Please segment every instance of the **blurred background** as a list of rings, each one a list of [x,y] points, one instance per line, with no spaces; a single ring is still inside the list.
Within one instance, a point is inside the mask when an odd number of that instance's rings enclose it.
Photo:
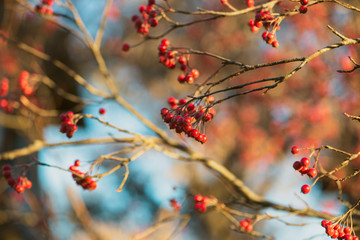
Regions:
[[[102,178],[96,190],[89,192],[76,185],[69,172],[42,166],[33,166],[28,169],[27,176],[33,183],[32,189],[20,194],[9,188],[4,178],[0,178],[0,239],[144,239],[256,239],[250,236],[232,231],[228,219],[212,210],[200,215],[194,210],[193,199],[194,194],[213,195],[233,208],[244,212],[255,213],[253,209],[239,203],[216,177],[198,163],[185,163],[171,159],[155,151],[150,151],[129,165],[130,176],[122,192],[116,192],[123,179],[123,170]],[[300,195],[300,186],[312,183],[292,169],[293,162],[309,154],[309,150],[303,150],[296,156],[289,154],[293,144],[302,148],[328,144],[351,153],[359,152],[359,124],[346,118],[343,113],[359,115],[359,70],[349,74],[338,73],[337,70],[351,70],[353,65],[347,56],[359,61],[359,46],[347,46],[328,52],[313,60],[291,78],[266,94],[258,92],[231,99],[216,106],[217,115],[206,127],[207,143],[203,145],[167,130],[171,136],[214,158],[229,169],[256,192],[275,202],[300,208],[306,207],[304,201],[313,208],[337,215],[343,214],[344,209],[337,199],[337,186],[329,180],[319,181],[309,195]],[[51,64],[24,52],[10,42],[2,40],[0,44],[0,78],[7,77],[10,83],[9,99],[14,103],[13,111],[0,111],[0,153],[27,146],[38,139],[51,143],[71,141],[58,131],[60,123],[57,117],[61,112],[90,113],[123,129],[147,135],[155,134],[117,103],[91,95],[66,74]],[[177,29],[166,36],[174,47],[184,47],[214,53],[249,65],[305,56],[340,40],[326,26],[331,26],[346,36],[354,38],[359,36],[360,14],[331,3],[322,3],[310,7],[308,13],[285,18],[276,36],[280,44],[279,48],[273,48],[261,39],[262,27],[258,33],[251,32],[248,23],[256,14],[251,13],[234,17],[222,18]],[[158,62],[157,47],[161,39],[147,41],[126,53],[121,50],[123,43],[128,43],[132,46],[142,41],[143,37],[137,33],[131,18],[146,1],[115,0],[110,10],[101,50],[122,96],[144,115],[165,130],[167,126],[161,120],[160,109],[167,106],[168,97],[182,98],[194,94],[195,86],[178,84],[179,69],[169,70]],[[63,62],[100,90],[107,89],[90,50],[71,33],[59,27],[55,21],[76,28],[70,20],[64,17],[43,16],[27,8],[39,2],[0,0],[0,32],[17,42],[24,43]],[[117,151],[120,144],[108,144],[65,146],[44,149],[37,153],[11,161],[11,165],[21,166],[35,160],[67,169],[78,158],[81,162],[80,168],[86,171],[94,160],[102,155]],[[255,224],[255,230],[278,239],[323,239],[325,235],[318,219],[292,216],[283,219],[297,224],[311,223],[303,227],[286,225],[275,220]],[[250,71],[220,85],[219,89],[266,78],[284,75],[297,66],[296,62]],[[74,3],[91,35],[95,37],[106,1],[95,0],[91,1],[79,0]],[[119,137],[123,135],[91,119],[79,121],[79,129],[71,140]],[[49,110],[42,114],[36,114],[19,101],[20,91],[16,85],[22,69],[32,73],[35,92],[27,98],[39,108]],[[206,56],[190,55],[190,66],[200,70],[199,84],[221,66],[221,61]],[[199,8],[229,11],[218,0],[210,1],[168,1],[174,9],[194,11]],[[360,197],[360,179],[355,177],[343,183],[344,198],[352,203]],[[324,151],[320,160],[323,168],[331,169],[343,160],[342,156]],[[163,19],[156,28],[151,28],[149,35],[157,36],[170,27]],[[165,218],[170,219],[145,238],[141,238],[141,233]],[[297,2],[285,1],[274,9],[278,12],[299,7]],[[360,166],[360,160],[354,160],[351,166],[338,173],[338,177],[347,176]],[[189,22],[199,18],[194,15],[168,15],[179,22]],[[215,79],[220,79],[239,70],[235,66],[228,66]],[[66,16],[72,15],[56,3],[53,8],[54,12]],[[170,199],[176,199],[183,207],[177,213],[170,205]],[[238,9],[246,8],[246,1],[229,1]],[[69,98],[57,93],[58,88],[79,98]],[[110,170],[112,163],[104,162],[99,172]],[[39,80],[48,77],[56,87]],[[98,112],[101,107],[107,110],[103,117]],[[190,215],[190,220],[184,228],[180,226]],[[271,215],[285,214],[265,209]],[[350,4],[359,4],[354,0]]]

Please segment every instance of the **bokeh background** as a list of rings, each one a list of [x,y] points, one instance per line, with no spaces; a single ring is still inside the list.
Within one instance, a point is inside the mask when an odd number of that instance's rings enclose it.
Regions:
[[[343,113],[359,115],[359,71],[349,74],[340,74],[337,70],[350,70],[353,66],[348,56],[360,61],[358,46],[347,46],[324,54],[314,60],[277,88],[265,94],[258,92],[232,99],[216,106],[217,116],[206,127],[208,143],[201,145],[169,131],[171,136],[211,156],[228,168],[258,193],[277,203],[302,208],[308,204],[313,208],[339,215],[345,210],[337,200],[337,188],[331,181],[319,181],[309,195],[300,195],[300,186],[311,182],[292,169],[293,162],[310,153],[303,149],[298,157],[290,154],[290,146],[308,147],[328,144],[352,153],[359,152],[359,123],[349,120]],[[237,210],[254,213],[252,209],[237,203],[219,180],[199,164],[179,162],[154,151],[150,151],[129,165],[130,175],[122,193],[115,191],[122,181],[124,171],[117,172],[101,179],[96,190],[91,192],[85,191],[75,184],[69,172],[43,166],[31,167],[28,176],[35,186],[21,195],[8,188],[4,178],[0,178],[0,239],[130,239],[165,217],[173,218],[146,239],[206,239],[253,239],[249,236],[231,231],[225,217],[213,211],[202,214],[194,212],[192,198],[195,194],[213,195]],[[330,25],[348,37],[359,37],[360,14],[331,3],[323,3],[311,7],[307,14],[290,17],[283,21],[277,35],[280,46],[275,50],[261,39],[262,28],[258,33],[252,33],[248,25],[249,19],[254,18],[254,13],[224,18],[177,29],[166,36],[173,46],[190,48],[210,52],[248,64],[254,64],[305,56],[340,40],[326,26]],[[167,97],[181,98],[193,94],[194,86],[178,84],[177,80],[180,70],[169,70],[159,63],[157,53],[158,40],[151,40],[125,53],[121,49],[123,43],[137,44],[143,37],[136,33],[131,17],[145,1],[115,0],[110,12],[101,50],[122,96],[144,115],[163,129],[168,128],[161,120],[160,109],[167,106]],[[64,112],[69,110],[79,113],[91,113],[121,128],[147,135],[155,135],[132,115],[117,104],[91,95],[60,70],[2,41],[0,45],[0,78],[9,77],[13,100],[17,98],[16,82],[20,72],[24,70],[49,77],[61,88],[86,100],[85,104],[71,102],[54,93],[54,89],[36,82],[36,92],[30,99],[39,107]],[[54,21],[75,26],[63,17],[43,17],[24,6],[25,1],[1,0],[1,30],[16,41],[23,42],[64,62],[99,89],[107,89],[91,52],[70,33],[58,27]],[[0,151],[4,152],[26,146],[38,138],[53,143],[70,141],[59,130],[59,123],[56,117],[39,116],[20,106],[14,113],[0,112]],[[85,170],[100,156],[118,150],[118,144],[101,144],[97,145],[67,146],[44,149],[35,154],[17,159],[10,163],[21,165],[35,160],[67,169],[77,159],[81,160],[81,168]],[[256,230],[277,239],[323,239],[325,236],[317,218],[285,217],[286,221],[297,224],[311,223],[305,226],[288,226],[281,222],[273,220],[254,225]],[[105,1],[73,1],[90,33],[94,36],[98,29]],[[265,78],[281,76],[295,68],[298,63],[290,63],[248,72],[220,86],[222,88]],[[80,122],[79,129],[71,140],[124,136],[92,120],[87,119]],[[210,56],[190,56],[190,65],[200,71],[200,82],[222,65]],[[216,1],[169,1],[173,8],[194,11],[197,7],[219,10],[229,10]],[[343,184],[346,200],[353,201],[359,198],[359,178],[355,177]],[[321,156],[321,164],[327,170],[341,162],[342,157],[325,151]],[[150,30],[150,35],[157,36],[170,26],[161,20],[159,26]],[[190,214],[191,218],[188,224],[174,236],[170,235],[177,230],[184,214]],[[339,177],[348,175],[360,165],[360,160],[354,160],[350,169],[338,173]],[[296,2],[284,1],[274,9],[281,10],[298,6]],[[176,199],[182,206],[181,212],[176,212],[170,207],[169,199]],[[169,15],[178,21],[193,21],[197,16]],[[229,66],[217,78],[221,78],[239,70]],[[57,5],[53,8],[56,13],[70,15],[68,11]],[[234,1],[235,8],[246,8],[246,1]],[[112,165],[106,161],[99,171],[108,170]],[[103,106],[107,112],[103,117],[97,112]],[[264,210],[273,215],[285,214],[280,212]],[[348,1],[356,6],[357,1]],[[28,1],[33,5],[38,2]]]

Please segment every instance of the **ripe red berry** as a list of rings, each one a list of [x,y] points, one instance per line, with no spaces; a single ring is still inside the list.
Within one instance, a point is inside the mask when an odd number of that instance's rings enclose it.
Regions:
[[[193,74],[191,75],[195,78],[198,78],[199,76],[199,71],[196,69],[192,69],[191,73]]]
[[[300,5],[299,11],[301,14],[305,14],[307,12],[308,8],[306,6],[302,5],[301,7]]]
[[[228,2],[228,0],[221,0],[222,5],[223,4],[227,4]]]
[[[301,192],[304,194],[308,194],[309,193],[311,189],[309,185],[307,184],[303,185],[301,188]]]
[[[190,136],[194,138],[197,138],[198,137],[200,133],[197,131],[199,130],[193,129],[190,131]]]
[[[293,167],[296,171],[300,171],[303,167],[301,163],[299,162],[301,161],[295,161],[293,165]]]
[[[170,45],[170,41],[167,39],[162,39],[161,44],[167,46],[169,46]]]
[[[126,43],[124,43],[122,47],[122,50],[126,52],[129,51],[130,47],[130,45]]]
[[[199,194],[198,194],[194,196],[194,200],[197,202],[201,202],[203,200],[203,196]]]
[[[80,160],[75,160],[74,165],[75,166],[77,167],[80,166]]]
[[[310,159],[306,157],[305,157],[301,159],[301,163],[304,167],[308,167],[310,164]]]
[[[309,0],[300,0],[301,5],[307,5],[309,2]]]
[[[317,170],[315,168],[311,168],[307,171],[307,175],[311,178],[315,178],[317,175]]]
[[[253,229],[253,228],[252,224],[248,224],[245,228],[246,233],[247,232],[251,232]]]
[[[2,170],[5,171],[11,170],[11,166],[9,164],[5,164],[4,166],[3,164]]]
[[[299,153],[300,149],[296,146],[293,146],[291,150],[291,153],[295,155],[295,154]]]
[[[99,114],[104,115],[106,112],[107,111],[103,108],[100,108],[99,110]]]
[[[279,46],[279,42],[277,40],[273,40],[275,41],[272,41],[271,45],[273,46],[271,47],[278,48]]]
[[[324,219],[325,220],[322,220],[321,224],[325,229],[326,225],[330,222],[329,221]]]
[[[345,227],[344,230],[343,230],[345,234],[350,234],[351,232],[351,228],[349,227]]]
[[[3,170],[3,175],[5,179],[9,179],[12,175],[11,170],[5,170],[4,172]]]

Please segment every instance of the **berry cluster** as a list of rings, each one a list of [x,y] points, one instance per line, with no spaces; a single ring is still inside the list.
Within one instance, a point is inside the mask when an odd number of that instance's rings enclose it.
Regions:
[[[339,224],[335,224],[330,221],[326,220],[322,220],[321,224],[325,229],[326,234],[329,236],[334,239],[345,240],[359,240],[359,237],[355,236],[354,236],[350,233],[354,230],[351,229],[351,227],[343,227]]]
[[[306,174],[311,178],[315,178],[317,175],[317,170],[314,168],[309,168],[310,164],[310,159],[306,157],[304,157],[299,161],[295,161],[293,164],[293,168],[297,171],[301,173],[302,175]]]
[[[305,6],[309,3],[309,0],[300,0],[301,7],[300,5],[299,11],[300,13],[305,14],[308,10],[309,9]]]
[[[93,180],[91,176],[87,175],[81,171],[76,168],[80,166],[80,160],[75,160],[74,165],[70,166],[69,169],[69,170],[73,172],[72,176],[74,180],[75,180],[77,184],[82,186],[83,188],[83,189],[91,191],[96,189],[97,188],[97,184],[95,180]]]
[[[297,171],[301,173],[302,175],[306,174],[311,178],[315,178],[317,175],[317,170],[314,168],[309,168],[310,164],[310,159],[306,157],[304,157],[299,161],[295,161],[293,164],[293,168]],[[301,191],[303,194],[307,194],[311,191],[311,187],[307,184],[306,184],[301,187]],[[298,151],[298,149],[295,145],[292,149],[293,154],[296,154]]]
[[[180,53],[176,51],[173,51],[169,49],[170,41],[167,39],[163,39],[158,47],[159,54],[159,61],[165,66],[173,70],[176,66],[176,62],[180,63],[180,68],[184,73],[179,75],[178,78],[179,83],[184,83],[186,82],[190,84],[194,82],[195,79],[199,77],[200,72],[196,69],[191,69],[188,64],[188,59]]]
[[[280,26],[270,11],[263,9],[260,10],[260,11],[256,13],[255,18],[256,19],[250,19],[249,21],[249,25],[251,29],[252,32],[257,33],[259,30],[259,28],[263,27],[268,31],[264,32],[263,31],[262,37],[264,41],[268,44],[270,44],[275,48],[279,47],[279,43],[276,39],[276,35],[275,34],[277,30],[280,30]],[[270,32],[268,30],[272,29]]]
[[[24,95],[28,96],[30,95],[34,92],[34,88],[31,86],[29,84],[30,73],[27,71],[24,70],[20,73],[19,78],[19,84],[20,88],[24,94]]]
[[[149,27],[155,27],[158,25],[158,21],[156,18],[158,15],[157,11],[154,8],[155,0],[149,0],[147,6],[143,5],[139,6],[139,11],[141,15],[141,17],[138,15],[134,15],[132,16],[132,20],[135,24],[138,33],[145,35],[149,33]]]
[[[170,201],[169,201],[171,206],[173,209],[173,210],[177,212],[181,210],[181,206],[177,201],[176,199],[170,199]]]
[[[202,213],[206,211],[208,202],[209,202],[209,198],[205,196],[203,196],[199,194],[194,196],[195,204],[195,210],[196,210]]]
[[[35,8],[36,11],[42,14],[52,15],[53,13],[53,9],[51,8],[53,4],[56,1],[54,0],[42,0],[41,4],[36,5]]]
[[[30,189],[32,186],[32,182],[25,177],[21,176],[18,177],[16,182],[12,175],[11,168],[12,167],[8,164],[5,164],[2,168],[3,174],[9,186],[13,188],[16,192],[21,193],[23,193],[26,189]]]
[[[5,112],[10,113],[13,111],[12,106],[9,102],[8,99],[5,99],[8,94],[9,90],[9,81],[8,79],[4,77],[1,81],[0,84],[0,97],[3,99],[0,99],[0,108],[4,110]]]
[[[253,229],[252,220],[249,218],[248,218],[241,220],[239,223],[239,224],[242,230],[246,231],[247,232],[251,232]]]
[[[74,133],[78,128],[76,124],[73,120],[74,120],[74,113],[70,111],[66,112],[68,113],[62,114],[59,117],[59,118],[61,122],[60,131],[62,133],[66,133],[66,135],[69,139],[70,138],[72,137]]]
[[[9,89],[9,80],[7,78],[3,78],[1,81],[0,86],[0,97],[6,97],[8,93]]]
[[[172,109],[164,108],[161,109],[161,114],[164,122],[168,124],[170,129],[175,129],[176,133],[180,134],[183,132],[189,137],[191,137],[201,143],[206,143],[207,139],[206,135],[199,132],[196,128],[201,124],[203,124],[212,120],[216,113],[215,109],[203,106],[204,105],[196,106],[193,102],[188,102],[184,99],[177,100],[175,97],[169,97],[168,102]],[[215,100],[212,96],[211,98],[207,100],[210,104]]]

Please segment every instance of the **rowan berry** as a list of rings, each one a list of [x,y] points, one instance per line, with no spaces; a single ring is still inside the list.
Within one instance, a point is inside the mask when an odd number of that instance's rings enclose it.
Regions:
[[[306,157],[305,157],[301,159],[301,163],[304,167],[308,167],[310,164],[310,159]]]
[[[307,171],[307,175],[311,178],[315,178],[317,175],[317,170],[315,168],[311,168]]]
[[[131,46],[127,43],[124,43],[122,47],[122,50],[126,52],[129,51],[130,47]]]
[[[311,189],[309,185],[307,184],[303,185],[301,188],[301,192],[304,194],[308,194],[309,193]]]
[[[107,111],[103,108],[100,108],[99,110],[99,114],[104,115],[106,112]]]
[[[293,146],[291,150],[291,153],[295,155],[299,153],[300,149],[296,146]]]
[[[300,0],[301,5],[307,5],[309,2],[309,0]]]
[[[300,5],[299,11],[301,14],[305,14],[307,12],[308,8],[306,6],[302,5],[301,7]]]

